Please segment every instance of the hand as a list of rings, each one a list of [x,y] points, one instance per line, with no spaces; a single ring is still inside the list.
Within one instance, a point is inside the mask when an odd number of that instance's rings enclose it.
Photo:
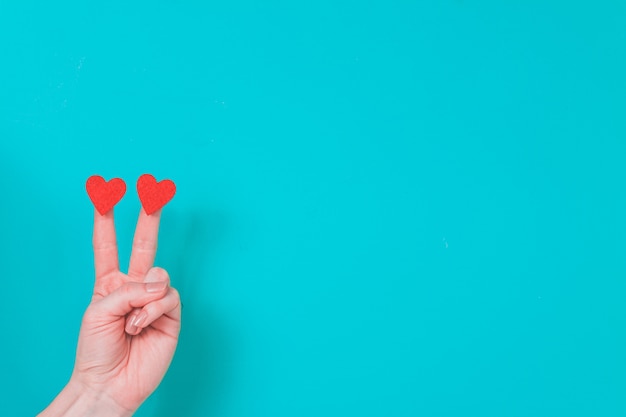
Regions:
[[[181,322],[181,310],[178,292],[169,286],[169,277],[166,271],[160,268],[153,268],[157,245],[160,211],[148,216],[142,209],[137,224],[128,274],[121,273],[119,265],[113,215],[113,210],[103,216],[95,212],[93,241],[95,260],[95,284],[92,300],[84,315],[80,331],[75,365],[65,398],[62,393],[42,415],[69,415],[68,409],[61,404],[73,402],[69,398],[86,393],[93,399],[92,408],[98,403],[109,410],[105,415],[131,415],[156,388],[164,376],[171,362],[177,345]],[[92,409],[93,415],[100,415]]]

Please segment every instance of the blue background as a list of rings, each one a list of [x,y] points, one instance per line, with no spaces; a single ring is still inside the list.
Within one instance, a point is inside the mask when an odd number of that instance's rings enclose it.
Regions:
[[[0,415],[34,415],[47,405],[70,377],[81,316],[89,301],[93,280],[91,233],[93,208],[83,187],[90,174],[125,178],[130,190],[115,210],[121,259],[126,264],[139,206],[133,183],[145,172],[176,181],[179,192],[163,213],[157,264],[168,269],[185,305],[179,349],[163,384],[138,412],[137,416],[592,416],[626,416],[626,190],[626,3],[619,1],[535,1],[515,2],[445,0],[437,1],[198,2],[182,1],[122,2],[62,2],[0,1],[0,243],[2,266]]]

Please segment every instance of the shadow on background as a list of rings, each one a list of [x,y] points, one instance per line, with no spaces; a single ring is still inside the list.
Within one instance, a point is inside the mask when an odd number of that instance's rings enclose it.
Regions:
[[[229,372],[229,346],[226,330],[211,308],[211,300],[203,297],[205,284],[210,283],[212,276],[207,265],[215,265],[211,258],[218,241],[224,234],[224,218],[216,213],[197,212],[183,215],[174,213],[166,216],[173,221],[163,225],[160,239],[164,245],[175,246],[177,250],[168,250],[161,259],[163,265],[167,265],[172,281],[172,285],[179,290],[183,304],[181,333],[178,348],[172,364],[158,391],[155,415],[159,417],[186,416],[216,412],[225,387]]]

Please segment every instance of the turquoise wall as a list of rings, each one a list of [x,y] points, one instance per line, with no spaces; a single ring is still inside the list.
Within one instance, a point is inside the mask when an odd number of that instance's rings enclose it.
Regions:
[[[197,2],[185,1],[119,2],[64,2],[0,1],[0,258],[2,265],[0,415],[31,416],[46,406],[70,376],[81,315],[88,303],[93,282],[91,243],[92,207],[83,185],[91,174],[125,178],[131,190],[115,209],[121,261],[127,260],[139,205],[133,184],[143,172],[174,180],[179,192],[163,213],[157,264],[168,269],[185,305],[179,349],[163,384],[136,415],[141,417],[348,416],[626,416],[626,3],[619,1],[533,1],[515,2],[446,0],[438,1]]]

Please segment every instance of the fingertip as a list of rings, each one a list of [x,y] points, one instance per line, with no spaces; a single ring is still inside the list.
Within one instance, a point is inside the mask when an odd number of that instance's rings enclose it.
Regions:
[[[142,329],[142,327],[148,317],[148,313],[145,309],[141,309],[127,316],[125,330],[129,335],[137,335]]]
[[[137,317],[137,313],[130,315],[126,320],[125,332],[130,335],[132,336],[133,335],[137,332],[138,328],[134,323]]]
[[[169,276],[168,272],[164,269],[160,267],[153,267],[148,270],[143,282],[156,282],[165,281],[165,282],[169,281]]]

